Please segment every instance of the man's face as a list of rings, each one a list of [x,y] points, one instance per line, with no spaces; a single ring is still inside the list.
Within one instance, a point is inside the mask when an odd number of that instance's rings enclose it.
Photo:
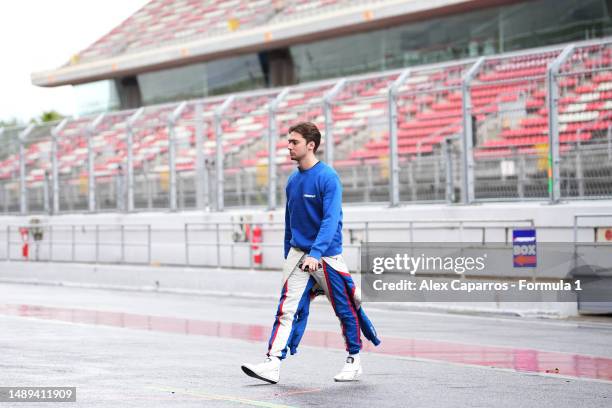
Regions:
[[[305,157],[309,151],[312,151],[314,146],[314,142],[306,143],[306,141],[300,133],[294,132],[290,132],[288,139],[288,148],[291,159],[295,161],[299,161]]]

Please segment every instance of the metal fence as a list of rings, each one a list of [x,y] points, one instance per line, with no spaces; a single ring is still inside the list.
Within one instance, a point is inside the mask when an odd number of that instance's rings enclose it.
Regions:
[[[90,143],[92,134],[87,135],[87,127],[94,124],[95,117],[86,117],[73,120],[65,120],[54,128],[52,134],[52,140],[55,154],[52,158],[52,171],[54,198],[53,204],[54,212],[94,210],[95,197],[90,193],[88,173],[89,169],[89,162],[93,157],[93,147]]]
[[[32,221],[28,224],[12,224],[0,226],[0,261],[50,262],[81,262],[107,264],[178,265],[204,267],[264,269],[276,269],[282,266],[282,255],[284,224],[280,222],[255,223],[243,217],[226,222],[196,222],[173,226],[142,224],[47,224]],[[343,230],[344,256],[351,270],[359,270],[362,244],[380,242],[424,243],[464,243],[477,245],[496,244],[512,245],[512,231],[517,228],[537,228],[538,242],[573,242],[574,251],[605,245],[610,246],[609,234],[612,230],[603,220],[612,220],[612,213],[574,214],[572,225],[563,226],[535,225],[533,219],[456,219],[430,219],[395,221],[378,221],[370,220],[345,222]],[[259,228],[258,240],[255,232]]]
[[[528,55],[519,54],[479,60],[475,65],[471,75],[464,80],[465,89],[470,98],[469,107],[465,112],[464,121],[470,129],[473,155],[474,200],[497,200],[501,198],[512,200],[544,199],[548,196],[547,185],[547,171],[548,139],[546,127],[540,124],[546,121],[545,103],[546,93],[546,76],[547,68],[559,53],[557,49],[536,54]]]
[[[35,261],[78,262],[132,264],[152,264],[152,230],[150,225],[106,225],[84,224],[50,225],[36,224],[4,225],[0,232],[4,246],[2,244],[3,259],[9,261]]]
[[[215,145],[215,165],[217,198],[216,209],[222,209],[226,206],[230,207],[243,206],[267,206],[269,198],[268,185],[275,186],[274,182],[269,182],[270,168],[271,159],[265,161],[266,157],[274,158],[275,149],[269,150],[270,143],[274,143],[276,132],[271,133],[271,107],[279,95],[279,90],[266,90],[262,91],[236,95],[227,99],[216,113],[216,121],[215,134],[217,141]]]
[[[149,224],[76,224],[54,225],[40,223],[0,225],[0,260],[8,261],[49,262],[81,262],[107,264],[141,264],[199,266],[232,268],[273,269],[282,267],[284,223],[276,222],[253,223],[245,220],[237,220],[229,222],[193,222],[174,227],[159,226],[153,227]],[[344,256],[351,270],[359,270],[362,244],[373,242],[457,242],[474,243],[479,245],[493,242],[511,244],[513,227],[534,227],[533,219],[503,220],[475,220],[471,219],[449,220],[430,219],[406,221],[375,221],[345,222],[343,230]],[[257,227],[261,232],[261,241],[254,240],[254,232]],[[257,261],[256,252],[261,254]]]
[[[2,208],[5,213],[14,212],[21,212],[20,203],[21,199],[20,194],[20,157],[24,156],[20,150],[19,136],[26,128],[14,127],[16,128],[8,128],[0,130],[0,159],[2,162],[0,169],[0,203]]]
[[[473,61],[464,61],[405,70],[395,81],[389,91],[389,98],[392,114],[390,124],[390,140],[398,154],[395,169],[392,173],[392,179],[397,180],[397,196],[392,196],[392,202],[456,202],[460,200],[461,184],[462,175],[460,169],[462,147],[460,143],[463,130],[462,101],[462,80]]]
[[[347,78],[331,102],[332,108],[330,130],[342,139],[333,154],[335,167],[340,170],[341,179],[352,179],[352,183],[345,188],[344,198],[346,202],[384,202],[390,200],[390,155],[388,138],[389,120],[388,88],[399,75],[398,71],[379,74]]]
[[[554,125],[558,133],[556,142],[559,146],[557,173],[554,183],[555,198],[594,198],[609,197],[612,186],[612,40],[596,43],[597,44],[579,45],[569,45],[554,67],[555,98],[551,107],[551,117],[556,118]]]
[[[304,84],[283,89],[264,90],[64,120],[59,123],[0,129],[0,210],[4,213],[37,213],[203,209],[222,210],[226,207],[267,206],[270,210],[284,205],[284,185],[295,164],[288,159],[284,138],[290,125],[303,120],[316,122],[324,136],[319,155],[336,168],[343,182],[345,203],[389,202],[391,206],[413,202],[462,202],[467,204],[479,201],[588,199],[612,198],[612,39],[598,40],[447,63]]]

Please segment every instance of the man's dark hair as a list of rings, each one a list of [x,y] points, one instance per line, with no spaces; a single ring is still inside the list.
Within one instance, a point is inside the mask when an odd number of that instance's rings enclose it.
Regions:
[[[321,141],[321,135],[319,130],[315,124],[311,122],[301,122],[295,125],[294,125],[289,128],[289,133],[295,132],[300,134],[306,141],[307,145],[311,141],[315,143],[315,145],[313,152],[316,153]]]

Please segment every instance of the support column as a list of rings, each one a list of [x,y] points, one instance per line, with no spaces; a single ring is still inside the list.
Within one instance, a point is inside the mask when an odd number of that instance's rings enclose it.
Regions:
[[[343,78],[335,84],[333,88],[326,93],[323,100],[324,106],[325,130],[325,163],[333,167],[334,157],[334,151],[335,145],[334,141],[333,126],[332,108],[334,99],[345,85],[347,81],[346,78]]]
[[[452,140],[448,137],[443,143],[444,154],[445,158],[446,174],[446,181],[445,194],[447,203],[452,203],[454,200],[454,181],[453,168],[452,145]]]
[[[462,108],[463,118],[462,147],[462,167],[463,173],[462,200],[464,204],[472,204],[475,199],[474,174],[473,139],[472,116],[472,112],[473,108],[471,100],[470,87],[472,81],[485,61],[485,57],[481,57],[475,62],[462,79]]]
[[[88,208],[90,212],[96,212],[95,176],[95,158],[93,146],[93,139],[95,131],[97,127],[105,117],[105,113],[102,113],[92,122],[86,127],[88,154]]]
[[[397,94],[399,89],[410,74],[410,70],[404,70],[391,86],[388,91],[389,147],[389,196],[390,206],[394,207],[398,206],[400,202],[399,179],[400,167],[399,169],[398,146],[398,136],[397,132],[398,128],[397,121],[398,121],[397,108]]]
[[[169,202],[170,211],[177,211],[177,185],[176,162],[176,148],[175,131],[176,123],[187,105],[187,102],[181,102],[169,116],[168,121],[168,141],[169,145],[168,152],[169,180],[170,187]]]
[[[551,62],[547,68],[546,80],[547,98],[549,133],[548,179],[548,185],[549,199],[551,204],[558,203],[561,197],[560,178],[560,163],[558,109],[559,91],[557,86],[556,77],[563,63],[570,57],[574,50],[575,44],[570,44]]]
[[[231,94],[215,112],[215,128],[216,150],[215,167],[216,165],[216,192],[217,196],[216,211],[223,211],[224,207],[224,177],[222,133],[222,120],[225,112],[233,102],[236,96],[232,95]]]
[[[51,159],[52,171],[51,175],[52,179],[52,205],[51,212],[54,214],[58,214],[60,209],[59,180],[58,155],[58,138],[61,132],[68,123],[68,119],[63,119],[58,125],[51,130],[52,143],[51,146]]]
[[[128,118],[126,129],[127,136],[126,145],[126,173],[127,195],[126,212],[134,212],[134,171],[133,154],[134,132],[134,125],[144,112],[144,108],[139,108],[133,115]]]
[[[277,139],[276,112],[279,105],[289,92],[290,88],[286,88],[269,104],[269,116],[268,139],[268,206],[268,210],[274,210],[277,206],[277,186],[278,182],[277,178],[276,159],[276,146],[278,138]]]
[[[195,106],[195,133],[196,155],[196,178],[194,181],[196,192],[196,208],[199,210],[210,210],[210,199],[208,187],[208,170],[206,163],[204,148],[204,132],[208,130],[204,122],[203,111],[203,107],[201,103],[197,103]]]
[[[20,132],[18,136],[19,148],[19,164],[20,186],[20,215],[26,215],[28,210],[27,194],[26,175],[25,144],[30,133],[31,133],[35,126],[34,124],[30,124],[27,128]]]

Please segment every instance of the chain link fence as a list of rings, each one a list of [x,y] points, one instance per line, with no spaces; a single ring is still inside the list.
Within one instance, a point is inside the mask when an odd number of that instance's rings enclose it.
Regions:
[[[192,101],[175,109],[176,119],[170,123],[174,146],[176,181],[176,208],[181,209],[211,208],[213,204],[214,178],[210,176],[214,169],[214,161],[216,152],[215,127],[214,119],[215,111],[223,101],[223,98],[214,98],[209,100]]]
[[[93,181],[96,210],[101,211],[115,210],[120,211],[126,211],[126,155],[127,151],[126,140],[126,121],[133,112],[129,111],[111,113],[104,116],[94,129],[87,135],[92,139],[91,144],[93,151]],[[87,173],[89,177],[89,167]]]
[[[285,182],[296,165],[288,158],[285,138],[290,126],[301,121],[314,121],[324,136],[317,155],[333,165],[341,177],[346,203],[388,202],[392,205],[414,202],[458,202],[565,199],[611,198],[612,190],[612,39],[606,39],[480,58],[304,84],[282,89],[270,89],[63,120],[62,122],[0,129],[0,211],[4,213],[36,213],[205,209],[221,210],[226,207],[283,207]]]
[[[252,94],[240,94],[233,98],[224,111],[220,113],[218,126],[216,131],[218,140],[221,140],[222,154],[217,156],[217,160],[222,159],[223,173],[222,183],[217,182],[217,190],[222,189],[223,194],[222,206],[232,207],[247,206],[265,206],[268,202],[268,147],[270,120],[270,105],[278,95],[278,90],[273,91],[264,91]]]
[[[462,121],[462,106],[461,79],[472,63],[466,63],[410,69],[396,84],[397,121],[393,125],[397,126],[398,156],[400,169],[399,178],[399,197],[401,202],[457,202],[460,198],[461,174],[460,170],[461,156],[460,138],[463,130]]]
[[[558,116],[560,155],[560,193],[562,198],[596,198],[609,197],[612,190],[612,41],[575,47],[567,58],[555,78],[559,96],[555,102]]]
[[[6,213],[15,213],[20,211],[20,195],[19,176],[20,172],[19,145],[19,134],[26,129],[23,127],[15,127],[11,128],[4,128],[0,134],[0,207]]]
[[[357,203],[372,202],[389,202],[389,193],[388,104],[388,88],[397,77],[398,72],[348,78],[332,102],[331,121],[330,130],[334,136],[340,138],[334,149],[334,164],[344,185],[344,201]]]
[[[472,82],[468,84],[472,105],[465,119],[471,121],[474,150],[475,200],[513,200],[544,199],[548,197],[548,113],[546,106],[546,89],[547,67],[559,55],[559,49],[533,54],[518,54],[487,59],[480,67]]]
[[[88,189],[89,185],[88,176],[88,157],[89,153],[87,132],[86,127],[96,118],[92,117],[85,117],[77,119],[71,120],[58,132],[56,137],[57,149],[59,200],[59,211],[66,211],[70,212],[79,211],[86,211],[89,207],[89,200]]]
[[[170,209],[170,189],[171,185],[169,163],[169,134],[168,121],[171,114],[176,107],[175,104],[150,107],[146,107],[141,114],[133,124],[132,129],[135,147],[134,152],[134,205],[136,209]]]
[[[52,138],[51,131],[58,123],[46,123],[31,128],[31,131],[23,138],[24,153],[26,206],[27,211],[31,213],[50,213],[52,205],[52,162],[51,158],[52,152]]]

